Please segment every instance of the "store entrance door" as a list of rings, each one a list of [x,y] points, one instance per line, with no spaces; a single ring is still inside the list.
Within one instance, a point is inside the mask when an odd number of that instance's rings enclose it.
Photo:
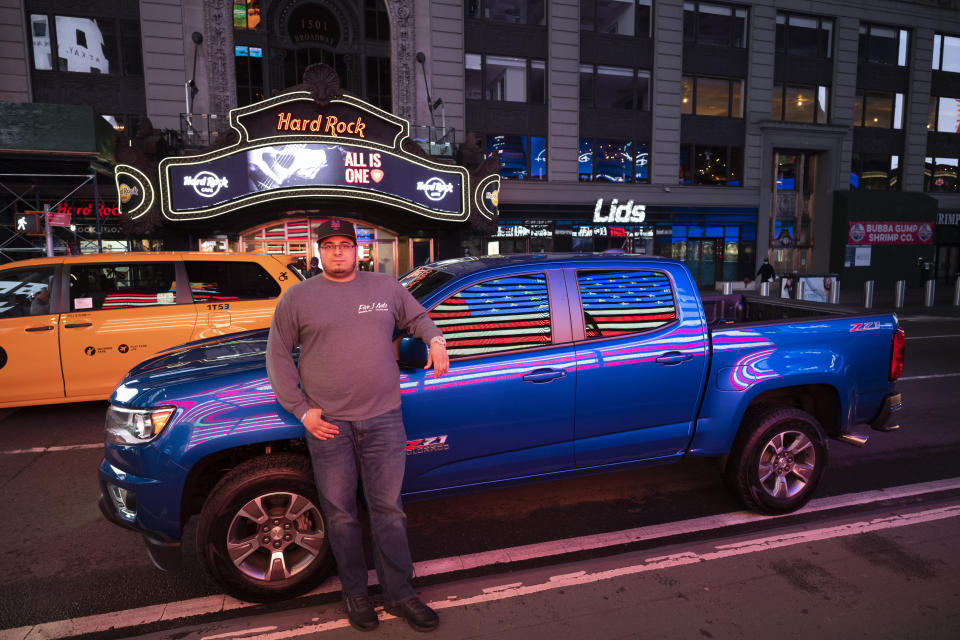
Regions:
[[[701,288],[712,288],[718,279],[722,279],[722,275],[719,271],[723,265],[723,251],[724,243],[723,238],[700,238],[687,240],[686,258],[685,262],[692,273],[697,284]]]

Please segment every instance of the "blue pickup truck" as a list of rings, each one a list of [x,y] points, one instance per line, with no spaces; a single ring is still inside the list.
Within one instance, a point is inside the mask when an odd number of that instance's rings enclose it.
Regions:
[[[739,295],[701,299],[688,269],[678,261],[627,255],[542,254],[449,260],[417,268],[401,280],[443,330],[451,359],[450,373],[438,379],[423,369],[427,348],[412,337],[398,338],[398,362],[408,443],[404,494],[408,499],[677,461],[688,456],[721,458],[728,487],[749,507],[764,513],[785,513],[803,506],[815,491],[827,461],[829,438],[863,445],[860,424],[888,432],[901,402],[894,385],[903,368],[904,335],[894,314],[859,314],[830,305]],[[265,371],[265,329],[197,342],[171,349],[135,367],[113,393],[106,423],[107,442],[99,473],[102,511],[110,521],[142,533],[154,562],[163,569],[179,566],[183,525],[196,514],[199,556],[226,591],[240,598],[258,601],[285,598],[311,588],[331,571],[332,559],[312,479],[302,424],[278,404]]]

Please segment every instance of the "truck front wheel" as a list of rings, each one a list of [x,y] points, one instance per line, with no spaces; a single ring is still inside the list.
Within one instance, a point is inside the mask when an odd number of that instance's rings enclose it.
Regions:
[[[198,551],[207,569],[231,596],[248,601],[274,601],[296,596],[309,590],[330,574],[333,564],[324,516],[320,510],[309,461],[305,456],[276,454],[249,460],[239,465],[219,481],[205,502],[201,512],[197,533]]]
[[[791,512],[803,506],[815,491],[827,462],[827,447],[823,430],[816,418],[801,410],[789,407],[758,407],[748,411],[726,465],[726,480],[731,489],[746,506],[763,513],[777,514]]]

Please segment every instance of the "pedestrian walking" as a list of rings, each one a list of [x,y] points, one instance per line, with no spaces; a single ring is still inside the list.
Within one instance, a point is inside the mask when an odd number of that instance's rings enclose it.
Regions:
[[[426,368],[432,367],[437,378],[447,373],[449,362],[444,338],[423,307],[390,275],[357,269],[356,232],[351,222],[333,219],[317,227],[317,241],[321,254],[322,274],[293,286],[280,300],[271,326],[267,348],[267,371],[280,404],[303,422],[321,505],[327,520],[329,541],[336,561],[349,621],[358,630],[373,630],[380,623],[368,594],[367,569],[357,511],[358,480],[362,485],[369,512],[376,570],[384,593],[386,611],[405,620],[417,631],[430,631],[438,626],[439,616],[416,596],[412,586],[413,570],[400,494],[406,458],[406,437],[401,416],[399,374],[392,342],[395,329],[408,332],[430,345]],[[295,366],[290,352],[300,346],[299,366]]]
[[[773,267],[769,263],[769,259],[764,257],[762,264],[757,273],[761,283],[773,280],[776,275]]]

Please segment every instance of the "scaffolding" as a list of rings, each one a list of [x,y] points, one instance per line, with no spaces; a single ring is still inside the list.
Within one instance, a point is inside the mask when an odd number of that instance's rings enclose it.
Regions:
[[[31,210],[38,206],[25,198],[35,192],[39,186],[37,179],[78,180],[81,181],[49,208],[54,210],[87,184],[91,184],[93,192],[93,209],[96,220],[97,249],[99,254],[103,250],[98,185],[95,173],[86,174],[0,173],[0,194],[6,192],[14,197],[9,202],[0,208],[0,220],[4,219],[8,210],[19,202],[25,204]],[[0,222],[0,228],[10,233],[5,237],[0,237],[0,259],[11,261],[16,260],[15,254],[43,252],[44,248],[33,246],[32,241],[16,229],[13,222],[9,223]],[[32,179],[32,183],[24,189],[20,180],[16,180],[22,190],[18,193],[9,183],[17,179]],[[46,234],[48,239],[46,249],[47,255],[53,255],[53,249],[49,226]],[[69,189],[72,184],[63,186]]]

